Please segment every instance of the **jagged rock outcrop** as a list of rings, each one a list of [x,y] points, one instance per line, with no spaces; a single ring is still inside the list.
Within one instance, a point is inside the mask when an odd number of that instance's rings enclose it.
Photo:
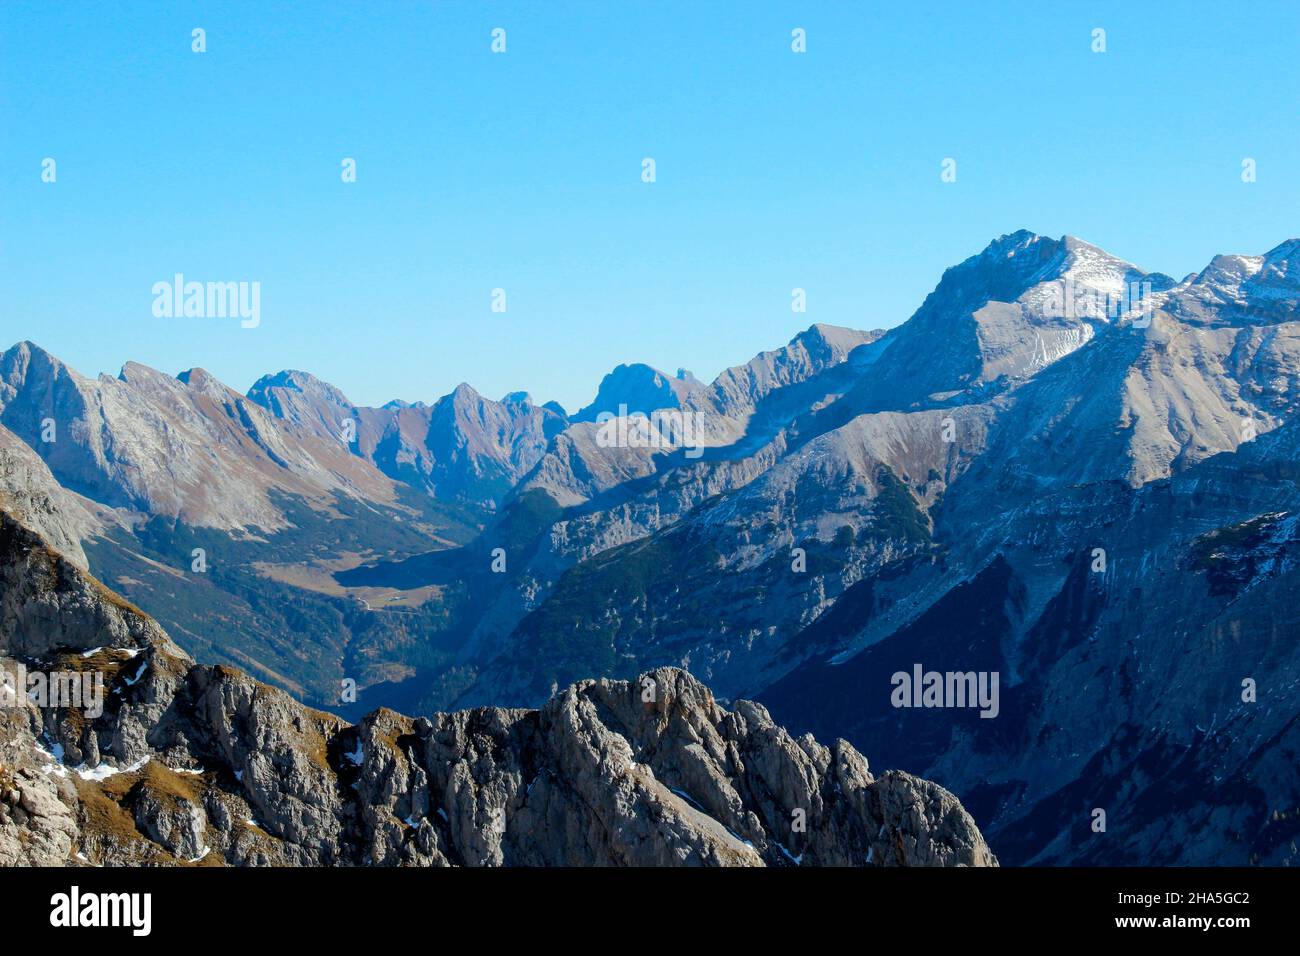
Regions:
[[[6,513],[0,513],[0,665],[11,675],[18,664],[48,673],[94,671],[106,688],[102,710],[20,703],[0,709],[0,864],[470,865],[996,865],[973,821],[949,792],[902,772],[873,777],[864,758],[842,739],[827,748],[809,736],[793,739],[757,704],[743,701],[725,712],[702,684],[680,669],[660,668],[632,681],[584,680],[555,694],[540,710],[479,709],[413,719],[382,708],[355,725],[308,707],[232,668],[194,664],[151,619],[107,590]]]

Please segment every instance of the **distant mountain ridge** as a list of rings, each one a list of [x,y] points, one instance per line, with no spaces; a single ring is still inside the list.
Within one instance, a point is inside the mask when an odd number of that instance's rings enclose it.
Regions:
[[[391,403],[381,408],[357,407],[338,389],[303,372],[283,372],[261,378],[249,391],[249,397],[281,420],[310,427],[319,435],[345,441],[350,449],[390,477],[441,498],[467,500],[493,507],[539,459],[549,440],[565,426],[566,418],[550,406],[535,406],[526,393],[512,393],[498,403],[485,398],[464,383],[432,405]]]
[[[643,363],[619,365],[603,379],[592,403],[574,414],[572,422],[596,421],[601,414],[611,415],[633,413],[647,414],[662,408],[680,408],[691,392],[704,386],[690,373],[681,369],[676,376],[670,376]]]
[[[284,526],[285,517],[272,498],[276,492],[323,503],[340,493],[390,505],[397,499],[392,482],[348,453],[344,446],[304,427],[280,427],[263,409],[198,368],[174,377],[128,362],[117,377],[86,378],[35,345],[25,341],[0,354],[0,423],[39,454],[63,487],[108,506],[226,530],[256,526],[270,531]]]

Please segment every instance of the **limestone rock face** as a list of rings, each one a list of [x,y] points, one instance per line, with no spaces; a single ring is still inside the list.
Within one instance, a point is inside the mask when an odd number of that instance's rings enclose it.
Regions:
[[[87,566],[87,560],[81,541],[97,532],[107,521],[105,510],[65,489],[58,483],[43,460],[26,443],[0,424],[0,504],[41,535],[55,548],[84,570]]]
[[[230,530],[251,527],[273,530],[289,526],[281,500],[292,495],[324,508],[342,495],[382,505],[396,501],[395,483],[352,453],[338,436],[325,437],[295,423],[282,423],[255,402],[231,390],[200,368],[173,377],[136,363],[127,363],[116,378],[102,375],[92,380],[28,341],[0,353],[0,425],[39,455],[62,487],[114,509],[178,520],[192,526]]]
[[[598,865],[602,866],[997,865],[974,823],[950,793],[907,774],[871,775],[865,758],[841,739],[828,749],[809,736],[794,740],[759,704],[743,701],[724,711],[703,684],[676,667],[650,671],[634,681],[583,681],[558,692],[539,710],[484,708],[412,719],[382,708],[355,725],[310,708],[230,667],[195,665],[151,619],[110,592],[5,513],[0,513],[0,664],[6,669],[94,672],[105,686],[102,712],[28,702],[0,709],[0,865]]]

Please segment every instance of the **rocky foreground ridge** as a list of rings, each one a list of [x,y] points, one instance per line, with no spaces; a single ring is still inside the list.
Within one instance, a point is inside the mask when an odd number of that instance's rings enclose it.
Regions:
[[[761,705],[741,700],[724,712],[708,689],[682,670],[661,667],[633,681],[584,680],[557,693],[539,710],[483,708],[414,719],[382,708],[355,725],[311,708],[231,667],[195,664],[151,618],[112,593],[5,511],[0,513],[0,665],[10,675],[20,663],[31,672],[99,672],[104,682],[104,711],[92,719],[83,709],[38,707],[30,702],[0,708],[0,865],[997,865],[972,819],[952,795],[933,783],[896,771],[873,778],[865,758],[843,739],[828,747],[777,727]]]

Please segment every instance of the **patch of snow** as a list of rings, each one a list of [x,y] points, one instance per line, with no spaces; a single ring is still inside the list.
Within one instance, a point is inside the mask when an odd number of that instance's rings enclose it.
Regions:
[[[124,682],[129,686],[134,686],[142,677],[148,666],[148,662],[143,660],[137,672],[133,678],[127,678]]]
[[[148,755],[125,768],[117,768],[102,763],[92,768],[87,768],[84,763],[73,769],[82,779],[99,782],[121,773],[132,773],[138,771],[151,759]]]
[[[60,744],[54,743],[48,751],[39,741],[35,745],[36,751],[51,762],[42,768],[42,773],[47,775],[52,773],[63,778],[67,775],[67,770],[63,765],[64,748]]]
[[[672,792],[686,801],[692,806],[704,813],[704,809],[700,803],[684,791],[670,788]]]
[[[775,841],[776,845],[783,855],[797,866],[801,865],[803,854],[796,856],[791,853],[784,845],[779,842]]]

